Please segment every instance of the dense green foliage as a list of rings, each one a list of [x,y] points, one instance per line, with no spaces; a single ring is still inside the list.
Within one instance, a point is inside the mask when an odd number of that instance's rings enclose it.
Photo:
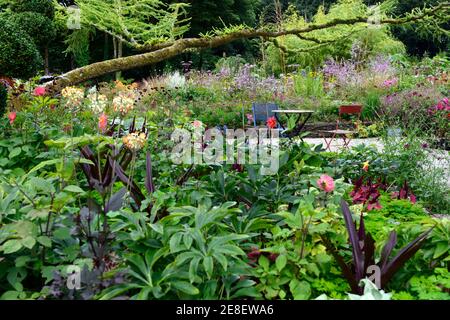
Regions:
[[[133,54],[145,47],[176,43],[165,52],[189,42],[201,42],[251,27],[263,27],[266,31],[297,28],[363,16],[375,1],[350,0],[330,1],[209,0],[178,2],[153,0],[77,1],[82,12],[80,29],[66,28],[67,6],[75,2],[0,0],[0,99],[0,300],[102,300],[119,299],[142,300],[329,300],[450,300],[450,180],[450,148],[449,56],[445,53],[419,59],[407,55],[407,46],[395,38],[392,27],[371,27],[359,22],[270,39],[244,40],[217,50],[187,50],[182,57],[128,73],[116,74],[117,80],[96,79],[55,92],[35,77],[25,82],[14,77],[30,78],[42,70],[42,60],[50,62],[50,68],[64,68]],[[302,132],[297,118],[284,115],[257,120],[252,104],[270,103],[281,109],[301,109],[312,115]],[[362,114],[341,114],[340,106],[362,105]],[[341,136],[326,148],[322,138],[331,136],[336,128],[352,131],[338,131]],[[439,31],[440,23],[429,25],[419,22],[420,29]],[[392,8],[384,1],[382,15],[387,17]],[[194,40],[176,40],[183,36],[200,36]],[[342,146],[342,134],[353,144]],[[192,18],[188,29],[185,13]],[[396,10],[406,7],[401,0]],[[222,55],[241,51],[243,55]],[[245,138],[232,138],[244,132]]]
[[[52,19],[54,15],[54,6],[52,0],[9,0],[11,10],[14,12],[33,12],[38,13],[50,19]]]
[[[12,22],[6,17],[0,15],[0,23],[2,27],[0,31],[0,74],[8,76],[13,76],[27,78],[33,76],[37,71],[41,69],[42,63],[42,58],[38,50],[31,37],[26,32],[21,30],[17,25]]]
[[[31,36],[37,46],[41,48],[49,44],[53,39],[55,35],[55,29],[53,24],[51,20],[45,16],[35,12],[19,12],[21,13],[14,14],[9,17],[10,21],[20,28],[29,35]]]
[[[2,84],[0,84],[0,118],[2,118],[6,112],[7,111],[7,107],[8,93],[4,85]]]

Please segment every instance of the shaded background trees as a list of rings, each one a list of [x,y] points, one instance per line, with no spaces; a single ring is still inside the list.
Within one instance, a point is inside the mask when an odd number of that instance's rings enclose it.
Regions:
[[[114,52],[114,37],[106,33],[93,22],[90,27],[79,30],[68,30],[58,5],[67,7],[77,2],[73,0],[0,0],[0,16],[3,22],[3,29],[0,33],[0,61],[4,61],[0,67],[0,74],[22,77],[33,75],[39,70],[49,70],[54,73],[59,73],[94,62],[110,59],[117,56],[117,48]],[[279,24],[293,16],[285,15],[290,6],[296,9],[298,16],[310,22],[321,7],[325,15],[339,0],[225,0],[221,1],[207,0],[162,0],[161,2],[168,5],[180,2],[189,4],[187,15],[190,19],[190,27],[183,37],[195,37],[207,31],[232,25],[244,25],[255,27],[271,23]],[[182,55],[149,67],[124,73],[124,77],[142,77],[169,69],[180,68],[181,61],[192,61],[193,67],[201,69],[212,69],[218,60],[224,56],[240,55],[249,62],[258,60],[265,54],[259,38],[249,40],[239,40],[218,48],[190,51]],[[404,43],[408,53],[420,56],[426,54],[432,55],[448,50],[448,36],[438,35],[424,31],[417,32],[414,25],[389,27],[389,33]],[[428,5],[436,5],[444,0],[398,0],[392,15],[401,15],[417,7]],[[140,52],[131,46],[123,45],[123,56],[134,54]],[[348,50],[348,44],[342,46],[337,43],[333,52],[324,50],[323,54],[336,54],[336,50]],[[360,0],[367,5],[377,4],[377,0]],[[20,54],[14,54],[20,48]],[[7,30],[14,33],[13,37]],[[21,61],[12,61],[16,58]]]

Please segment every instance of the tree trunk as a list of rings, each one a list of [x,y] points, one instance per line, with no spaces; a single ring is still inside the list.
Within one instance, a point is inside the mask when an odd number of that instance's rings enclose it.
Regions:
[[[112,39],[113,45],[113,58],[116,59],[117,57],[117,40],[114,36]]]
[[[109,36],[106,32],[104,35],[104,59],[102,60],[108,60],[109,58]]]
[[[122,58],[123,56],[123,41],[122,41],[119,39],[117,39],[117,54],[116,58]],[[117,71],[115,75],[116,80],[118,80],[120,79],[122,74],[121,71]]]
[[[44,67],[45,75],[49,75],[49,52],[48,45],[46,45],[44,49]]]

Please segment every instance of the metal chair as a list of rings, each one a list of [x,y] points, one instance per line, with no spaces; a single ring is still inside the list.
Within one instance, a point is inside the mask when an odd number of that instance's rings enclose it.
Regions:
[[[345,105],[339,107],[339,117],[336,124],[336,130],[322,131],[322,136],[326,144],[326,150],[331,151],[331,145],[332,141],[336,139],[339,135],[343,140],[343,147],[348,148],[350,143],[352,139],[353,134],[357,133],[356,127],[352,130],[347,130],[339,128],[341,124],[346,124],[348,125],[352,122],[344,121],[343,116],[345,115],[356,116],[358,121],[359,119],[360,121],[363,107],[360,105]],[[325,134],[330,134],[332,135],[330,139],[326,138]]]
[[[269,118],[274,117],[276,117],[272,110],[277,110],[280,108],[274,103],[254,103],[252,104],[252,108],[254,127],[256,128],[258,124],[259,124],[263,123],[265,126]],[[277,125],[279,129],[280,127],[278,122],[277,120]]]

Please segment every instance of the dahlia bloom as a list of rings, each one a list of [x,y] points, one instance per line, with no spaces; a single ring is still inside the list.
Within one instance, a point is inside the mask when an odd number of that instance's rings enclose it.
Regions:
[[[327,193],[333,192],[335,188],[335,186],[333,178],[327,175],[322,175],[317,181],[318,188]]]
[[[197,120],[195,120],[192,125],[193,125],[194,128],[200,128],[204,125],[203,124],[201,121]]]
[[[45,95],[46,91],[45,87],[36,87],[33,92],[34,95],[37,96],[41,96]]]
[[[276,118],[274,117],[270,117],[267,121],[267,127],[271,129],[272,129],[276,128],[277,124]]]
[[[367,162],[364,162],[363,166],[363,170],[366,172],[368,172],[369,168],[369,161],[365,161]]]

